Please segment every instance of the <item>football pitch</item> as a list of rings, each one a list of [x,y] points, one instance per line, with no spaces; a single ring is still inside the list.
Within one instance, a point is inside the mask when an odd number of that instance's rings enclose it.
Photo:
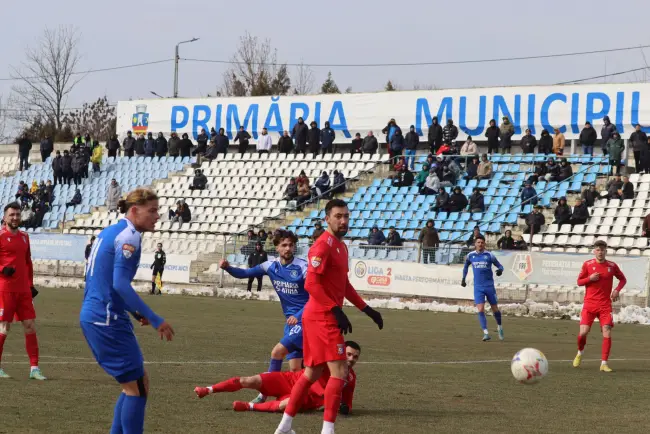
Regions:
[[[358,377],[352,415],[338,418],[337,433],[441,433],[490,432],[547,433],[570,432],[647,432],[650,382],[650,328],[636,325],[618,325],[614,328],[611,367],[616,371],[610,374],[598,372],[601,340],[597,333],[590,335],[582,368],[575,369],[570,365],[576,349],[577,322],[504,317],[505,341],[480,342],[481,334],[475,315],[410,311],[382,310],[386,326],[382,332],[364,315],[347,308],[355,332],[348,337],[362,345],[361,361],[356,368]],[[176,337],[172,343],[160,341],[152,327],[136,328],[151,379],[151,385],[145,432],[182,433],[272,433],[280,419],[280,414],[232,412],[231,401],[252,399],[257,393],[252,391],[211,395],[199,401],[192,389],[197,385],[206,386],[233,376],[247,376],[266,370],[271,348],[281,337],[283,323],[279,303],[182,296],[144,296],[146,301],[175,327]],[[21,325],[15,325],[6,341],[3,368],[14,378],[0,381],[2,395],[0,433],[108,433],[119,386],[96,365],[84,341],[77,321],[83,292],[63,289],[43,289],[36,301],[42,372],[49,378],[46,382],[30,381]],[[539,384],[531,386],[518,385],[511,376],[509,362],[514,353],[525,346],[542,350],[549,360],[549,375]],[[322,413],[298,415],[293,425],[298,434],[320,432]],[[496,327],[492,317],[488,318],[491,331]]]

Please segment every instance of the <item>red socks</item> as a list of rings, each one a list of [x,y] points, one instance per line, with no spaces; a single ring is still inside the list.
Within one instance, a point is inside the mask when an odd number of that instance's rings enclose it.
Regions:
[[[583,335],[585,336],[578,335],[577,341],[578,343],[578,349],[579,351],[583,351],[586,344],[587,339],[587,335]]]
[[[266,402],[262,403],[259,403],[253,404],[253,411],[262,412],[278,412],[280,408],[280,405],[281,401],[279,400],[275,400]]]
[[[334,423],[338,413],[341,401],[342,393],[345,383],[343,379],[332,377],[330,377],[327,383],[325,390],[324,400],[325,402],[324,421]]]
[[[6,340],[7,335],[3,334],[0,334],[0,362],[2,358],[2,354],[5,340]]]
[[[608,359],[610,352],[612,343],[611,338],[603,338],[602,347],[602,361],[608,361]]]
[[[309,389],[312,384],[303,374],[299,379],[294,385],[292,389],[290,399],[284,413],[290,417],[294,417],[299,411],[309,391]]]
[[[39,360],[39,350],[37,338],[36,333],[25,334],[25,343],[26,349],[30,362],[30,367],[37,367]]]
[[[242,386],[240,382],[240,377],[234,377],[230,379],[216,384],[212,386],[213,393],[226,392],[233,392],[241,390]]]

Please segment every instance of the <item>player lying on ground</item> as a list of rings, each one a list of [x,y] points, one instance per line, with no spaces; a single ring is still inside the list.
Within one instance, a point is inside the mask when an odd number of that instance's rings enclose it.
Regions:
[[[342,308],[344,297],[365,313],[382,329],[383,321],[381,314],[367,305],[348,281],[348,251],[343,239],[348,230],[350,213],[346,203],[339,199],[329,200],[325,208],[327,231],[321,235],[310,249],[308,255],[309,261],[305,288],[310,296],[303,313],[303,347],[305,371],[292,388],[291,395],[282,419],[275,434],[294,433],[291,428],[293,419],[300,409],[308,394],[311,387],[321,376],[327,367],[330,373],[324,392],[324,411],[323,434],[333,434],[335,421],[339,410],[342,393],[347,376],[347,366],[343,334],[352,331],[352,327]]]
[[[475,251],[468,254],[466,258],[462,277],[461,286],[466,287],[466,278],[470,264],[473,270],[474,288],[474,298],[476,307],[478,311],[479,322],[484,334],[483,341],[488,341],[491,339],[487,325],[487,319],[484,311],[486,298],[490,305],[494,316],[498,326],[498,333],[500,341],[504,339],[501,314],[499,309],[492,269],[492,265],[497,267],[496,275],[501,276],[504,269],[494,255],[485,249],[485,239],[481,234],[475,238]]]
[[[220,267],[234,277],[239,278],[259,277],[268,275],[281,303],[282,310],[286,319],[283,339],[271,350],[271,358],[268,372],[281,372],[283,360],[286,356],[291,371],[300,371],[302,367],[303,349],[302,315],[309,296],[304,287],[307,268],[306,260],[294,257],[294,252],[297,241],[296,235],[289,231],[277,230],[273,236],[273,242],[279,257],[272,261],[268,261],[249,269],[243,269],[231,267],[227,260],[221,260]],[[253,400],[254,403],[264,402],[265,398],[263,393]]]
[[[264,373],[249,377],[235,377],[209,387],[197,387],[193,389],[200,399],[211,393],[232,392],[243,389],[252,389],[257,390],[267,396],[276,397],[276,400],[263,403],[251,403],[240,401],[233,402],[233,410],[240,411],[276,412],[285,410],[289,401],[292,387],[303,374],[304,370],[296,372],[282,372]],[[347,414],[351,411],[354,392],[356,385],[356,374],[353,368],[359,359],[361,348],[355,341],[345,341],[348,372],[346,384],[343,389],[342,400],[339,409],[340,413]],[[325,372],[318,381],[311,386],[306,402],[302,406],[301,411],[307,411],[319,409],[323,406],[324,398],[324,391],[329,373]]]
[[[141,232],[152,231],[159,217],[157,196],[150,189],[138,188],[127,195],[126,199],[119,202],[120,212],[126,214],[125,218],[101,231],[93,244],[87,265],[84,298],[80,314],[81,329],[93,355],[101,367],[121,385],[122,391],[115,406],[111,434],[141,434],[144,430],[144,422],[149,383],[141,350],[136,339],[128,312],[144,325],[151,324],[158,332],[161,339],[172,340],[174,333],[172,327],[146,305],[132,287],[131,283],[137,271],[141,256]]]
[[[32,299],[37,293],[33,284],[33,268],[28,234],[19,230],[21,222],[21,209],[19,203],[11,203],[4,207],[4,224],[0,230],[0,361],[2,355],[4,343],[10,328],[10,324],[15,319],[22,322],[25,334],[25,344],[30,363],[30,379],[45,380],[38,366],[39,358],[39,350],[36,332],[35,321],[36,315]],[[8,374],[0,367],[0,378],[11,378]]]
[[[581,316],[578,340],[578,352],[573,362],[573,367],[579,367],[588,335],[595,318],[599,319],[603,337],[602,348],[602,355],[600,371],[607,372],[612,372],[608,365],[608,359],[612,344],[611,337],[611,332],[614,325],[612,311],[612,301],[617,301],[621,290],[627,282],[626,278],[616,263],[606,260],[607,245],[605,241],[599,240],[594,243],[594,251],[595,259],[584,262],[577,281],[578,286],[585,286],[585,294]],[[619,282],[616,288],[612,292],[613,277],[617,278]]]

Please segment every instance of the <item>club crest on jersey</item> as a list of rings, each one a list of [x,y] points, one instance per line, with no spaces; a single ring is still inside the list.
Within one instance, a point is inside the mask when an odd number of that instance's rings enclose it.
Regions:
[[[337,344],[337,354],[339,355],[343,355],[344,353],[344,344]]]
[[[293,279],[297,278],[299,274],[297,270],[291,270],[290,275]]]
[[[129,259],[133,254],[135,251],[135,247],[129,244],[124,244],[122,247],[122,252],[125,258]]]
[[[316,256],[313,257],[312,257],[310,262],[312,266],[312,267],[317,268],[321,265],[322,261],[322,260],[320,257]]]

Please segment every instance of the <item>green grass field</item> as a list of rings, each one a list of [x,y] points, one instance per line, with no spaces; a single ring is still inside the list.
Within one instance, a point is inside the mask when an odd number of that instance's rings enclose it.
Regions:
[[[587,344],[586,361],[579,370],[569,364],[575,353],[576,322],[505,317],[506,342],[482,342],[477,320],[474,315],[405,311],[383,311],[386,327],[380,332],[366,316],[348,309],[354,328],[353,338],[363,347],[352,416],[339,418],[337,433],[403,433],[516,432],[520,433],[617,432],[647,432],[650,382],[650,329],[643,326],[619,325],[614,330],[611,366],[616,370],[608,375],[598,372],[601,339],[595,333]],[[282,322],[278,303],[177,296],[146,297],[151,306],[176,328],[176,340],[170,343],[160,341],[151,327],[137,329],[152,380],[145,432],[184,433],[273,433],[281,415],[275,414],[234,413],[231,409],[232,400],[253,398],[251,391],[211,396],[199,401],[192,392],[195,385],[208,385],[235,375],[250,375],[266,370],[270,349],[281,338]],[[94,363],[83,339],[77,320],[82,294],[79,290],[45,289],[36,300],[42,368],[49,382],[27,381],[28,366],[20,324],[13,329],[6,343],[3,368],[15,378],[1,381],[0,433],[108,433],[112,418],[112,407],[120,388]],[[520,386],[512,378],[508,361],[517,350],[529,346],[542,350],[549,359],[550,374],[537,386]],[[321,414],[298,415],[294,425],[298,434],[320,432]]]

